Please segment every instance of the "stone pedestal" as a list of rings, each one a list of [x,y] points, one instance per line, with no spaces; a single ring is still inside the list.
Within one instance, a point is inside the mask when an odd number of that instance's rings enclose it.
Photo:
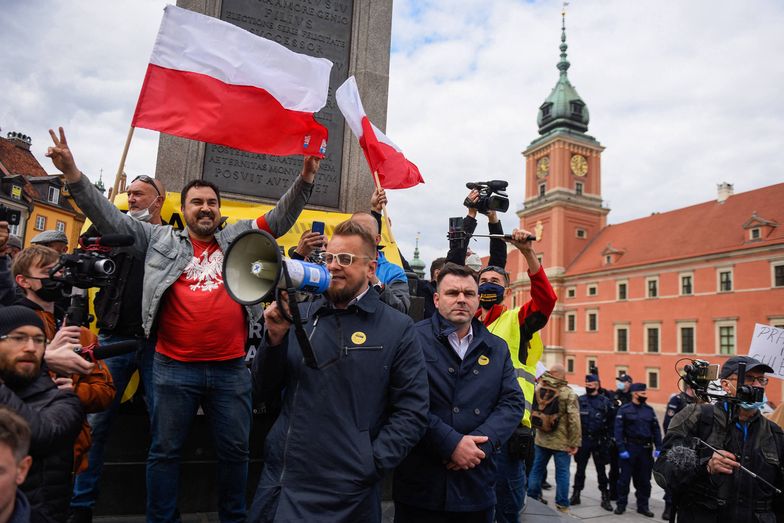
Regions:
[[[355,75],[368,117],[381,129],[385,129],[388,91],[392,6],[392,0],[296,0],[281,2],[274,0],[178,0],[178,6],[223,19],[303,54],[326,57],[334,62],[327,106],[315,116],[331,130],[327,154],[316,180],[317,185],[309,207],[344,212],[367,210],[374,183],[358,142],[344,122],[334,99],[335,89],[350,75]],[[300,172],[302,157],[277,158],[250,154],[161,133],[155,176],[163,179],[169,191],[179,191],[189,180],[203,178],[218,184],[225,197],[241,200],[272,202],[276,200]],[[257,182],[233,182],[232,178],[243,178]],[[241,176],[227,177],[227,168]]]

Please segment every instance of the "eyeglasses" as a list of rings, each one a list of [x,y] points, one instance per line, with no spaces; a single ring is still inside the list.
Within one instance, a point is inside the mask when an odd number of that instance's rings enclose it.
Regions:
[[[356,255],[349,253],[336,253],[322,252],[319,256],[322,261],[326,264],[330,264],[334,259],[341,266],[346,267],[350,266],[354,261],[355,258],[366,259],[371,259],[367,256],[362,256]]]
[[[158,196],[162,196],[157,186],[154,181],[150,176],[144,175],[140,175],[133,179],[131,183],[133,183],[138,180],[139,180],[152,186],[155,190],[158,195]]]
[[[762,376],[764,377],[758,377],[746,376],[745,380],[746,384],[750,384],[753,385],[756,381],[759,385],[763,386],[766,386],[769,382],[769,378]]]
[[[40,347],[44,346],[47,340],[45,336],[39,335],[15,334],[10,335],[6,335],[0,336],[0,341],[7,341],[11,342],[14,346],[21,346],[27,344],[31,339],[36,347]]]

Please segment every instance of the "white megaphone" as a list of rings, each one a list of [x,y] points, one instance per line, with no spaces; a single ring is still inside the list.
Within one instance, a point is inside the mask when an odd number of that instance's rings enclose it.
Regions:
[[[284,258],[273,236],[262,230],[250,230],[239,234],[229,246],[225,254],[222,268],[224,285],[231,298],[243,305],[251,305],[264,301],[271,301],[277,288],[283,289],[292,288],[296,290],[317,294],[325,292],[330,284],[331,276],[326,267],[318,264]],[[284,265],[290,279],[290,283],[285,280]]]

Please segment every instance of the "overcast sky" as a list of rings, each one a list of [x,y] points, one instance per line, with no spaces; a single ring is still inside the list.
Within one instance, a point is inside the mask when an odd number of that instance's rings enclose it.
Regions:
[[[571,0],[567,17],[569,77],[590,110],[589,132],[603,144],[603,196],[612,210],[608,221],[615,223],[715,198],[717,183],[728,181],[740,192],[784,181],[781,158],[784,133],[784,70],[779,53],[784,47],[784,2],[773,0],[722,1],[710,0]],[[521,152],[537,136],[536,111],[557,81],[561,2],[497,0],[396,0],[394,4],[389,110],[386,132],[420,168],[427,184],[391,194],[389,209],[402,250],[410,259],[416,233],[420,230],[422,255],[427,262],[446,252],[446,218],[463,214],[464,182],[473,180],[508,179],[512,206],[502,220],[507,231],[515,227],[524,191],[524,166]],[[54,170],[43,154],[48,143],[47,127],[65,125],[81,168],[95,180],[103,168],[105,184],[111,185],[165,2],[156,0],[92,1],[4,0],[0,28],[0,124],[3,134],[17,130],[33,137],[33,151],[48,171]],[[125,169],[131,175],[154,172],[159,133],[137,129]],[[486,252],[486,243],[478,243],[477,251]]]

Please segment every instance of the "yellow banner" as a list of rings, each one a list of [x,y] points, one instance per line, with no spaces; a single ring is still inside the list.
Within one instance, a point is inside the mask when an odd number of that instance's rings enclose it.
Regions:
[[[314,221],[325,222],[325,233],[328,239],[337,225],[350,218],[350,214],[335,212],[305,209],[301,214],[294,226],[284,235],[277,239],[278,244],[284,246],[284,252],[288,253],[289,248],[297,245],[301,236],[305,231],[309,231]],[[246,202],[221,198],[221,215],[228,218],[227,222],[231,223],[244,219],[256,219],[275,206],[271,204]],[[161,213],[162,220],[176,229],[180,230],[186,227],[181,213],[180,202],[180,193],[168,192]],[[385,247],[384,254],[389,261],[402,267],[402,263],[396,243],[382,219],[382,243]],[[120,210],[127,210],[127,194],[118,194],[114,203]]]

